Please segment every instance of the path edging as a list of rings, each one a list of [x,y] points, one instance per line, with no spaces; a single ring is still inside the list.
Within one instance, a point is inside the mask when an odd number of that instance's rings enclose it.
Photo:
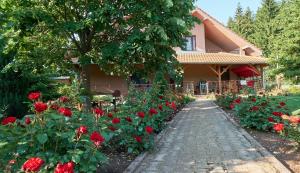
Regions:
[[[291,173],[291,171],[287,168],[272,154],[256,140],[245,130],[227,113],[219,106],[214,102],[212,101],[218,108],[222,113],[225,117],[227,119],[235,126],[237,127],[237,128],[244,137],[252,144],[263,157],[265,157],[272,166],[281,173]]]
[[[150,154],[149,151],[145,151],[134,159],[130,165],[122,172],[125,173],[133,173],[140,165],[147,155],[148,156]],[[174,118],[169,122],[168,121],[167,127],[160,132],[156,137],[155,135],[154,143],[156,144],[160,143],[159,142],[166,134],[171,128],[171,125],[175,124],[177,122],[176,119],[177,115],[182,113],[182,110],[180,110]],[[189,102],[188,104],[183,107],[183,109],[190,104]],[[191,103],[193,103],[192,101]]]

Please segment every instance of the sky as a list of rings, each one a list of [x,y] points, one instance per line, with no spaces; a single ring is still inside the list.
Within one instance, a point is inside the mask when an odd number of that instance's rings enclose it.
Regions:
[[[252,12],[256,12],[261,3],[261,0],[197,0],[196,5],[213,17],[215,18],[222,23],[226,25],[229,17],[235,16],[234,15],[238,2],[240,2],[243,9],[245,9],[249,6],[252,11]]]

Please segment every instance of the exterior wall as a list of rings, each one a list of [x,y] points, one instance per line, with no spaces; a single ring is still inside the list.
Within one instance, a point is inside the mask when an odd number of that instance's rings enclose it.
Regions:
[[[206,49],[205,44],[205,30],[204,25],[202,22],[199,26],[199,24],[195,24],[194,28],[191,31],[192,35],[195,35],[196,37],[196,49],[197,51],[201,51],[205,52]]]
[[[207,39],[205,40],[206,46],[206,51],[207,53],[211,53],[220,52],[224,50],[222,48],[211,41]]]
[[[120,90],[122,95],[126,95],[128,91],[128,84],[126,80],[124,78],[116,76],[112,76],[108,75],[101,71],[97,65],[90,65],[88,69],[90,84],[90,90],[95,93],[100,94],[109,94],[113,93],[116,90]]]
[[[190,64],[188,65],[184,65],[184,76],[183,81],[185,81],[197,83],[200,81],[202,81],[213,80],[213,81],[217,80],[217,77],[213,72],[208,66],[209,65],[198,65]]]

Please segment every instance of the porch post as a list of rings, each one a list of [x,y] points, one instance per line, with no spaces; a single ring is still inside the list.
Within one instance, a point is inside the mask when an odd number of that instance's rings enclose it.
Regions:
[[[266,88],[265,84],[265,80],[264,82],[265,79],[264,76],[264,72],[263,67],[264,66],[260,65],[260,72],[261,74],[262,86],[264,90]]]
[[[218,77],[219,89],[219,94],[222,94],[222,86],[221,79],[222,75],[221,70],[221,66],[219,65],[217,66],[218,70],[218,75],[217,73]]]

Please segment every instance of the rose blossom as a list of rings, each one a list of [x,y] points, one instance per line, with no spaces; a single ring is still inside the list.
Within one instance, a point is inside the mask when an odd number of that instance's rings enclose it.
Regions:
[[[62,115],[66,116],[67,117],[71,117],[72,115],[72,113],[70,109],[65,107],[62,107],[58,109],[58,112]]]
[[[135,136],[135,140],[139,143],[143,142],[142,141],[142,137],[138,136]]]
[[[31,123],[31,119],[28,117],[26,117],[25,120],[25,124],[29,125]]]
[[[90,135],[90,140],[94,143],[96,147],[99,147],[105,140],[103,136],[99,133],[95,131]]]
[[[125,120],[131,123],[132,121],[131,117],[126,117]]]
[[[69,98],[66,96],[62,96],[59,98],[60,102],[64,103],[69,101]]]
[[[77,135],[86,134],[88,131],[86,126],[80,126],[80,127],[76,129],[76,131]]]
[[[176,104],[174,103],[176,102],[172,102],[171,104],[171,108],[174,110],[178,109],[177,108]]]
[[[35,104],[34,102],[34,107],[36,111],[36,112],[40,113],[45,111],[45,109],[46,111],[48,107],[46,103],[40,102],[36,102]]]
[[[145,129],[148,134],[151,134],[153,132],[153,128],[150,126],[146,126]]]
[[[141,118],[144,118],[145,117],[145,113],[143,112],[138,112],[137,115],[138,116]]]
[[[54,173],[74,173],[74,164],[71,160],[70,162],[64,163],[65,164],[58,163],[54,171]]]
[[[281,117],[281,116],[285,114],[281,112],[273,112],[272,114],[275,116]]]
[[[284,130],[284,124],[280,123],[276,123],[278,124],[274,124],[273,128],[276,132],[280,132]]]
[[[29,159],[23,164],[22,169],[23,170],[26,172],[38,172],[43,164],[44,164],[44,162],[41,158],[35,157],[37,158],[31,158]]]
[[[274,118],[272,117],[268,117],[268,121],[271,122],[275,122]]]
[[[151,108],[150,108],[149,112],[150,116],[158,114],[159,113],[155,110],[157,109]]]
[[[161,105],[159,105],[158,108],[161,112],[163,110],[163,106]]]
[[[120,118],[113,118],[112,121],[113,124],[117,124],[120,123]]]
[[[283,107],[287,104],[285,102],[281,102],[278,104],[282,107]]]
[[[16,121],[16,117],[10,116],[5,118],[4,118],[1,123],[3,125],[12,124]]]
[[[41,94],[41,92],[37,91],[36,92],[32,92],[28,94],[28,99],[32,100],[33,101],[38,100],[40,98]]]
[[[104,115],[104,111],[103,110],[99,108],[96,108],[93,110],[94,112],[97,116],[97,117],[102,116]]]

